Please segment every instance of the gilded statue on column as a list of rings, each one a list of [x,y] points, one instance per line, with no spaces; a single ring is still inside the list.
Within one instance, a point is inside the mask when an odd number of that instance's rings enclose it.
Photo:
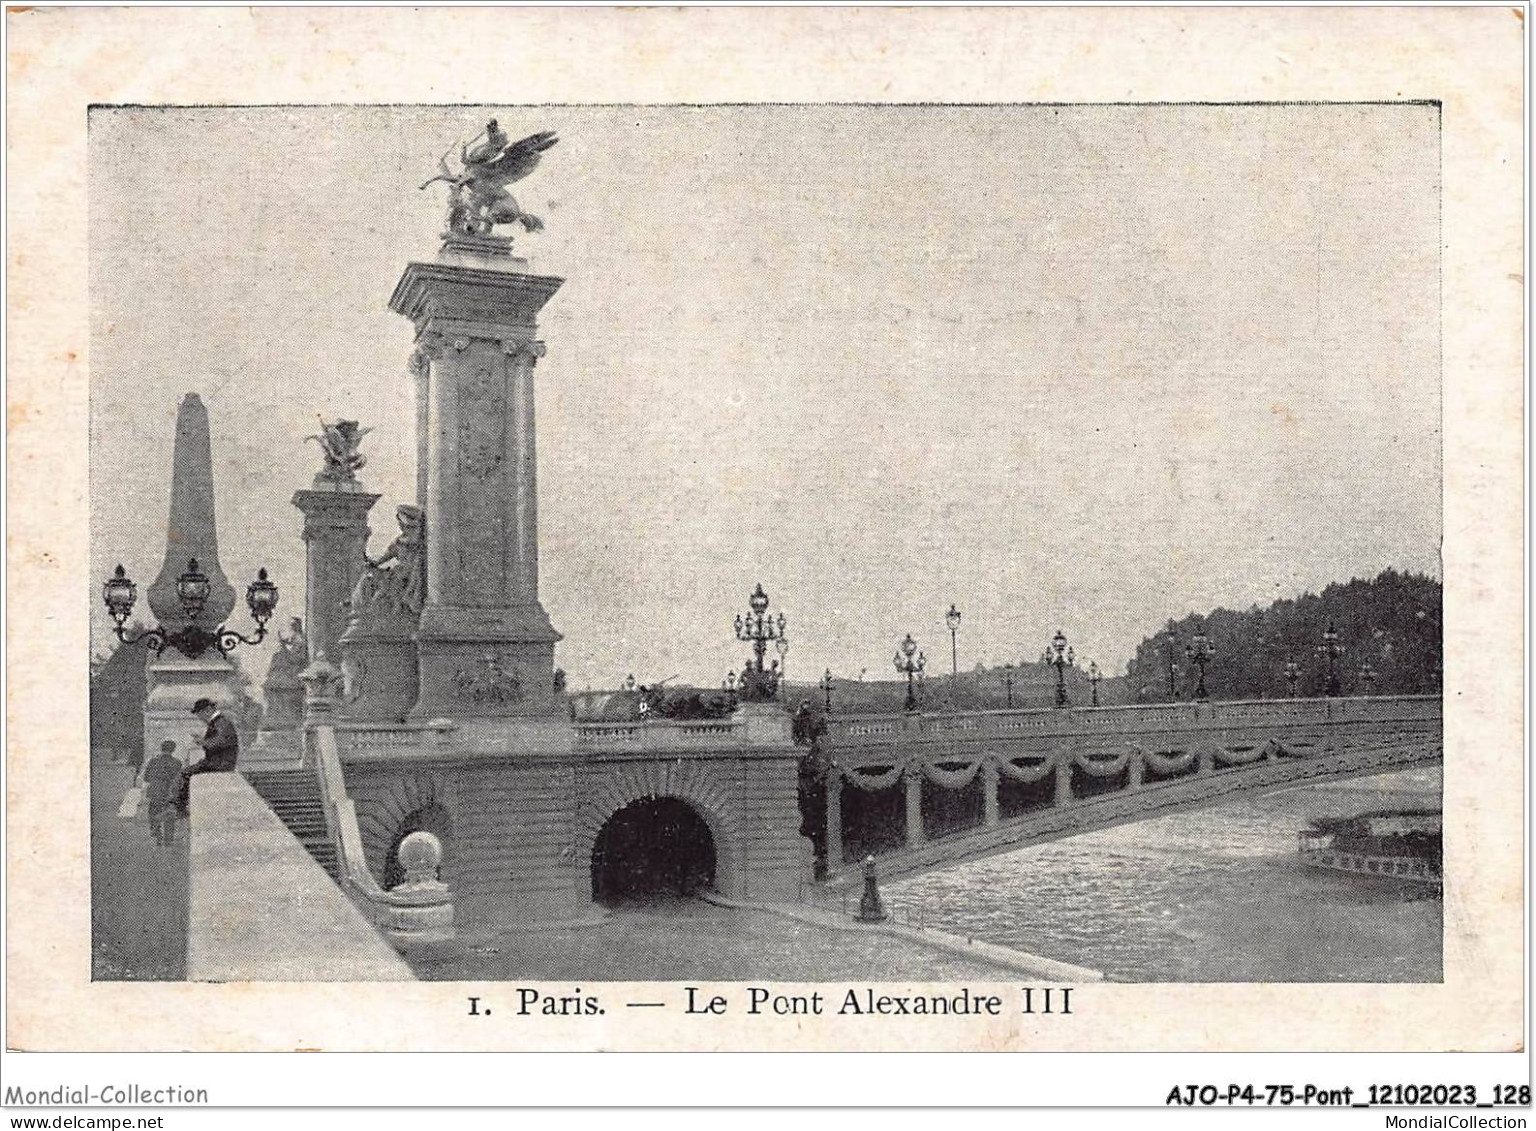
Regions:
[[[513,143],[492,118],[482,133],[460,148],[460,168],[455,172],[448,164],[451,147],[439,160],[439,172],[419,187],[423,189],[438,181],[449,183],[450,191],[447,224],[449,232],[469,236],[492,236],[497,224],[520,223],[527,232],[540,231],[544,225],[538,217],[523,210],[505,186],[525,178],[538,166],[542,153],[556,144],[558,139],[553,131],[536,133]]]

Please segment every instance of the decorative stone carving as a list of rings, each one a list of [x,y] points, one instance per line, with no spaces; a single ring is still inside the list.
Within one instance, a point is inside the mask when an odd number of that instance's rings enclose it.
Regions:
[[[272,659],[262,686],[264,706],[262,721],[262,731],[293,728],[301,721],[303,694],[299,676],[309,662],[309,648],[301,617],[291,619],[291,632],[287,634],[279,633],[280,646]]]
[[[465,473],[477,481],[484,482],[504,463],[506,444],[506,413],[505,398],[497,387],[499,383],[496,376],[489,367],[480,367],[466,384],[461,402],[459,441],[461,466]]]
[[[521,341],[507,340],[502,343],[504,353],[515,362],[524,362],[529,365],[533,365],[547,354],[547,348],[544,342],[536,340],[525,340]]]
[[[481,657],[478,664],[462,666],[454,674],[454,684],[461,697],[475,703],[502,704],[514,703],[521,699],[523,694],[520,680],[503,659],[493,654],[486,654]]]

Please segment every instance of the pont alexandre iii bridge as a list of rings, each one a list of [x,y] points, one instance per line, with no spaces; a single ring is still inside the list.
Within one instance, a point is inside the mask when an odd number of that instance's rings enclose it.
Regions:
[[[740,901],[775,903],[812,900],[857,878],[865,855],[875,855],[882,878],[910,875],[1093,830],[1215,804],[1239,795],[1432,763],[1442,758],[1442,717],[1438,696],[1179,703],[1162,705],[834,717],[812,751],[790,741],[788,715],[776,704],[747,704],[722,720],[585,723],[550,720],[516,738],[505,727],[458,720],[367,724],[336,717],[322,687],[310,687],[300,757],[288,768],[248,769],[247,775],[279,812],[318,787],[319,813],[306,844],[371,920],[398,941],[439,936],[457,925],[582,919],[615,895],[657,888],[708,890]],[[824,784],[827,867],[819,884],[801,802],[801,776],[812,765]],[[407,837],[429,831],[441,848],[425,861],[408,859]]]
[[[882,877],[912,874],[1071,835],[1214,804],[1230,797],[1321,780],[1365,775],[1437,761],[1442,757],[1442,716],[1438,696],[1176,703],[1158,705],[832,719],[823,740],[831,763],[826,769],[826,843],[832,880],[867,853],[877,856]]]
[[[1294,783],[1395,769],[1441,757],[1440,702],[1417,698],[1298,700],[835,718],[811,749],[793,742],[789,715],[778,702],[744,702],[725,720],[572,721],[553,662],[560,637],[540,599],[535,391],[546,351],[537,320],[564,280],[534,273],[490,221],[467,228],[459,200],[436,255],[407,263],[388,305],[414,329],[405,376],[414,388],[416,461],[415,493],[378,526],[394,540],[370,557],[369,511],[379,499],[356,476],[363,429],[353,420],[322,427],[323,468],[293,496],[306,546],[305,614],[267,678],[262,733],[239,754],[242,774],[193,778],[193,894],[211,900],[201,922],[243,924],[250,914],[217,901],[257,886],[275,898],[299,882],[317,901],[292,905],[303,931],[326,899],[402,942],[440,937],[462,925],[581,919],[631,893],[657,887],[762,903],[795,902],[820,883],[838,885],[871,853],[885,876],[910,874],[1057,837]],[[219,580],[206,414],[178,433],[171,545],[150,601],[162,623],[216,625],[235,600],[226,583],[218,601],[170,607],[195,570],[183,531],[205,530],[197,558]],[[184,732],[187,708],[200,696],[228,703],[235,693],[221,648],[153,667],[145,746]],[[252,858],[258,831],[286,878],[260,885],[226,883],[228,861]],[[131,610],[133,584],[124,576],[103,590],[120,629]],[[752,608],[756,670],[764,673],[767,597],[758,589]],[[540,133],[506,148],[520,160],[555,143]],[[253,833],[235,844],[223,833],[238,818]],[[753,687],[745,699],[771,699],[772,689]]]

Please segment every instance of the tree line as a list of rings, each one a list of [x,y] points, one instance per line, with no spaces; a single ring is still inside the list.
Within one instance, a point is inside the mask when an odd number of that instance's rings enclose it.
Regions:
[[[1186,651],[1196,632],[1203,632],[1215,651],[1206,666],[1206,689],[1212,699],[1280,698],[1288,695],[1287,662],[1297,664],[1296,695],[1315,698],[1326,695],[1330,663],[1322,637],[1331,624],[1337,633],[1339,679],[1342,695],[1394,695],[1439,693],[1442,679],[1442,584],[1427,575],[1387,569],[1374,578],[1331,584],[1321,592],[1238,611],[1221,608],[1171,621],[1141,641],[1126,670],[1127,691],[1132,702],[1155,702],[1193,698],[1199,672]],[[1371,679],[1362,670],[1368,663]]]

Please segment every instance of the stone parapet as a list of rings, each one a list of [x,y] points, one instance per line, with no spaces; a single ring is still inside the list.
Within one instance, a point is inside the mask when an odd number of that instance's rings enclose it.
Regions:
[[[396,981],[414,980],[409,968],[239,774],[204,774],[192,778],[189,917],[187,980],[214,982]]]

